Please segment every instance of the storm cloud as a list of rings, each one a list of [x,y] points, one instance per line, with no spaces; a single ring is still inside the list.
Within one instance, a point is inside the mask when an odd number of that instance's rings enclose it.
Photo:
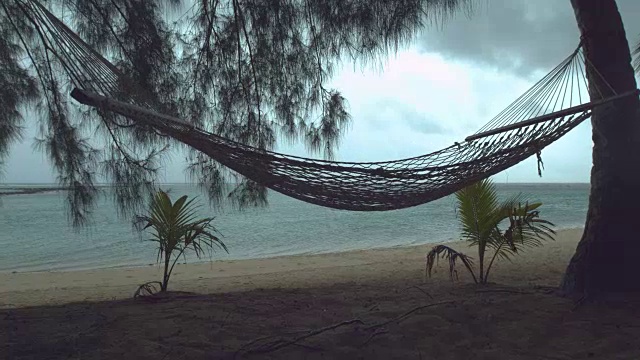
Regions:
[[[397,100],[389,99],[382,99],[369,114],[366,114],[371,125],[383,129],[388,127],[390,122],[394,122],[397,125],[405,125],[408,130],[417,132],[423,134],[444,134],[446,131],[441,122],[422,111],[420,111],[415,107]]]
[[[536,70],[548,70],[563,60],[578,46],[580,36],[570,0],[479,0],[470,16],[460,12],[437,28],[431,27],[426,29],[417,41],[418,48],[424,52],[441,54],[445,59],[466,61],[477,65],[493,67],[503,71],[509,71],[529,78]],[[628,39],[633,46],[640,38],[640,0],[618,0],[617,3],[623,19]]]

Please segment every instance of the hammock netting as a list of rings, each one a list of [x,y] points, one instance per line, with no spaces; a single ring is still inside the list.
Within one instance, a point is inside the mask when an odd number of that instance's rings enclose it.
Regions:
[[[70,95],[81,103],[122,115],[136,123],[150,126],[163,134],[194,148],[243,176],[280,193],[306,202],[332,208],[359,211],[380,211],[406,208],[426,203],[448,195],[473,183],[498,173],[536,154],[541,166],[540,151],[589,118],[594,107],[603,105],[625,96],[638,95],[637,91],[618,95],[610,89],[588,89],[586,70],[597,74],[597,69],[592,69],[580,46],[573,53],[477,132],[459,143],[429,154],[400,160],[362,163],[321,160],[293,156],[260,149],[233,141],[195,127],[182,120],[155,112],[152,105],[139,95],[145,91],[136,87],[115,67],[44,7],[34,0],[17,1],[30,19],[40,30],[41,41],[53,52],[64,67],[76,87]],[[613,94],[596,101],[588,101],[594,93]]]

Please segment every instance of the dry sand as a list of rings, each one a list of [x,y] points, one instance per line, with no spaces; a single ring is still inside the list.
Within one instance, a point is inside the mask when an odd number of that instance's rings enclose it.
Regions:
[[[425,255],[434,244],[416,246],[356,251],[315,255],[279,257],[275,258],[176,265],[169,285],[171,290],[204,293],[222,293],[263,288],[297,288],[325,286],[337,283],[389,281],[395,279],[407,279],[422,280],[424,276]],[[0,273],[0,308],[17,307],[46,304],[59,304],[78,301],[91,301],[125,299],[131,297],[139,284],[162,278],[162,267],[154,266],[58,272]],[[555,240],[540,248],[528,249],[512,263],[497,262],[491,276],[494,282],[522,285],[557,285],[581,235],[581,229],[559,231]],[[453,242],[447,245],[476,258],[475,249],[462,242]],[[446,264],[442,261],[438,268],[438,278],[445,278],[448,274]],[[461,280],[468,280],[461,263],[459,274]]]
[[[448,278],[446,264],[441,263],[434,278],[424,282],[424,255],[432,245],[331,254],[241,261],[226,261],[177,267],[169,289],[180,291],[146,300],[132,300],[131,295],[139,283],[160,278],[156,267],[51,273],[0,274],[0,301],[6,309],[0,309],[0,359],[226,359],[249,358],[296,359],[640,359],[640,300],[629,298],[613,303],[575,305],[574,301],[556,296],[550,287],[557,285],[579,239],[580,229],[560,232],[556,241],[541,248],[527,250],[512,263],[497,263],[492,280],[500,285],[474,286],[460,267],[460,282],[452,283]],[[464,244],[452,243],[453,247],[472,253]]]

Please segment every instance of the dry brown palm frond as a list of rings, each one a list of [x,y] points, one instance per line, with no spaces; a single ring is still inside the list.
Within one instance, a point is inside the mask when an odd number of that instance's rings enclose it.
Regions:
[[[160,290],[162,286],[162,283],[158,281],[153,281],[140,285],[134,294],[134,299],[150,296],[157,294]],[[155,286],[158,285],[158,287]]]
[[[431,251],[426,256],[425,277],[431,277],[433,268],[436,264],[439,258],[442,258],[447,260],[449,264],[449,274],[452,281],[457,279],[456,261],[459,260],[463,263],[473,278],[475,283],[478,282],[472,267],[473,265],[472,258],[453,249],[445,245],[438,245],[433,247]]]

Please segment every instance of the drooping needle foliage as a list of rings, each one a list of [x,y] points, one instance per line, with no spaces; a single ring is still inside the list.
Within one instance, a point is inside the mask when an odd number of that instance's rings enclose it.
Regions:
[[[350,121],[346,98],[330,86],[331,78],[341,61],[357,64],[376,63],[409,42],[427,21],[440,21],[457,9],[467,9],[472,0],[429,0],[407,1],[366,0],[325,1],[295,0],[198,0],[139,1],[125,0],[38,0],[141,87],[150,92],[155,111],[186,119],[205,130],[264,149],[274,149],[279,140],[301,141],[312,151],[331,158]],[[60,185],[70,188],[66,201],[73,224],[82,225],[88,220],[98,194],[95,183],[105,180],[114,185],[112,195],[123,214],[134,214],[142,210],[146,193],[153,190],[159,168],[169,153],[181,149],[186,156],[188,172],[216,205],[226,198],[241,206],[266,204],[265,187],[230,172],[213,160],[144,126],[123,126],[116,116],[77,106],[68,96],[72,86],[63,66],[57,61],[56,49],[42,45],[40,27],[34,24],[24,10],[31,0],[7,0],[0,3],[0,161],[7,156],[8,144],[16,140],[21,126],[29,125],[40,129],[38,148],[46,154],[57,173]],[[24,105],[37,104],[34,112],[25,116]],[[236,184],[230,190],[224,187],[230,182]]]

